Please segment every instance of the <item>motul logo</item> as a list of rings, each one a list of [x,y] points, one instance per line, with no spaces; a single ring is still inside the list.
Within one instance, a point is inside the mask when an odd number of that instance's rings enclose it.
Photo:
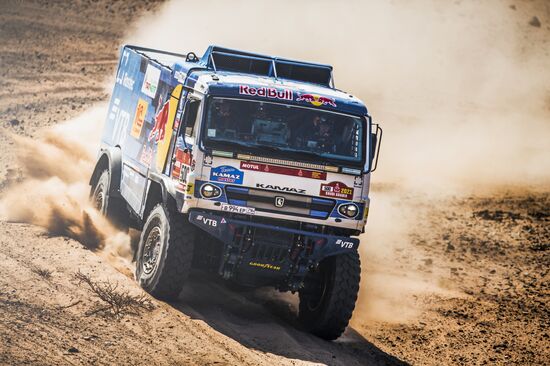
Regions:
[[[304,194],[307,191],[304,189],[300,189],[288,187],[280,187],[282,186],[263,184],[257,183],[256,186],[258,188],[268,189],[294,193]]]

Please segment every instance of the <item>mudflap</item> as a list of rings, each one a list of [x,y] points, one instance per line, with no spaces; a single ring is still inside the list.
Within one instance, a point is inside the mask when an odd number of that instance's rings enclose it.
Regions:
[[[357,238],[344,237],[327,235],[292,229],[285,227],[231,219],[219,214],[194,210],[189,213],[189,222],[221,241],[225,245],[218,273],[225,279],[231,279],[243,284],[254,286],[274,286],[282,290],[297,291],[303,287],[303,281],[308,271],[317,267],[321,260],[327,257],[357,250],[360,242]]]

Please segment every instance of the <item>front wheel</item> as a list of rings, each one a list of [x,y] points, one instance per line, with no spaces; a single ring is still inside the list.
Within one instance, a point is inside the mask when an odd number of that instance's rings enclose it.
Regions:
[[[164,300],[176,300],[183,287],[183,285],[189,274],[192,264],[195,230],[183,215],[177,213],[175,209],[170,209],[166,204],[158,204],[151,210],[143,227],[138,246],[136,269],[136,278],[142,288],[155,297]]]
[[[312,333],[326,340],[333,340],[339,337],[344,331],[348,324],[353,312],[359,289],[360,275],[360,261],[358,252],[356,252],[329,257],[323,260],[315,271],[307,275],[304,288],[300,291],[299,318],[305,327]]]

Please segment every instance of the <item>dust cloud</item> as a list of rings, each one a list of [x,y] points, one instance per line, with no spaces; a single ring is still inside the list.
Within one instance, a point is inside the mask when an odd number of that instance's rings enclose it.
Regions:
[[[504,189],[539,189],[550,184],[550,76],[548,52],[536,47],[537,35],[520,16],[501,1],[495,0],[481,3],[473,1],[443,2],[432,0],[377,2],[281,1],[276,3],[235,0],[237,1],[171,2],[153,16],[140,20],[127,42],[184,53],[192,51],[200,55],[210,43],[262,53],[332,64],[335,68],[336,87],[353,93],[366,102],[375,121],[380,121],[385,131],[378,171],[373,175],[369,223],[363,236],[361,252],[363,271],[361,292],[353,324],[366,321],[402,322],[414,319],[422,309],[417,298],[434,293],[445,297],[450,290],[441,285],[442,277],[417,271],[412,263],[404,266],[404,257],[421,260],[423,254],[410,243],[410,234],[426,208],[405,197],[418,195],[426,199],[454,195],[484,193]]]
[[[105,117],[106,105],[98,105],[72,120],[45,131],[40,138],[33,138],[17,136],[11,136],[15,144],[19,171],[14,173],[0,199],[0,218],[7,221],[32,223],[46,228],[49,234],[70,237],[77,240],[89,248],[97,251],[119,269],[127,267],[130,259],[130,238],[124,233],[118,231],[96,210],[92,207],[88,197],[90,189],[88,184],[98,150],[102,125]]]
[[[366,102],[375,121],[381,121],[385,132],[379,169],[373,181],[398,183],[408,189],[445,193],[477,190],[482,186],[541,184],[550,183],[550,77],[548,52],[529,43],[534,41],[535,31],[505,4],[497,0],[483,2],[465,1],[451,3],[429,0],[375,2],[283,1],[274,3],[237,0],[229,3],[220,1],[189,2],[177,1],[169,3],[158,13],[137,23],[136,30],[126,42],[179,52],[193,51],[200,55],[211,43],[255,52],[334,64],[336,86],[356,95]]]

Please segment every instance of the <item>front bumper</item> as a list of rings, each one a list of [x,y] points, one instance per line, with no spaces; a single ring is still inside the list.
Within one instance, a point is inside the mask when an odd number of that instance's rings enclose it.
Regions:
[[[322,259],[332,256],[357,251],[360,241],[356,238],[327,235],[284,227],[234,219],[222,214],[199,210],[192,210],[189,214],[189,222],[221,241],[224,245],[222,260],[220,264],[219,272],[224,278],[251,285],[274,285],[282,289],[296,291],[303,287],[303,281],[308,271],[316,268]]]

